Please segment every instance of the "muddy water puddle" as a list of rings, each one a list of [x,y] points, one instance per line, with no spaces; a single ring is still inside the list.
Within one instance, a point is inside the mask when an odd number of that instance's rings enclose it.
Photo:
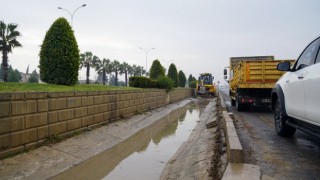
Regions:
[[[167,162],[175,153],[179,148],[188,138],[195,126],[205,105],[201,104],[199,107],[196,103],[189,103],[189,104],[179,109],[175,110],[141,131],[113,147],[66,171],[59,175],[59,179],[99,179],[110,180],[133,179],[158,179]]]

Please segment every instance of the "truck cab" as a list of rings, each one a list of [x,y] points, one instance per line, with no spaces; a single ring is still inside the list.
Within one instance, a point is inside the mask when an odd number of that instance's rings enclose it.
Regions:
[[[214,78],[211,73],[201,73],[199,76],[198,81],[196,87],[196,94],[199,95],[210,95],[214,96],[216,92],[216,88],[214,84],[213,85],[213,80]]]

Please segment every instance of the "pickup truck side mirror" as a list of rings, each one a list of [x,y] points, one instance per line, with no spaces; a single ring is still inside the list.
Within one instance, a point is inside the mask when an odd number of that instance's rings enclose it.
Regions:
[[[290,71],[290,62],[282,62],[277,65],[277,69],[280,71]]]

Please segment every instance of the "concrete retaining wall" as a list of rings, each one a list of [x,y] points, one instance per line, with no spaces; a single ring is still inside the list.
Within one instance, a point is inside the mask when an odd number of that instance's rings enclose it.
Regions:
[[[182,88],[173,90],[168,93],[164,90],[157,89],[137,90],[102,91],[90,92],[64,92],[54,93],[50,92],[20,93],[0,93],[0,158],[12,153],[21,151],[30,148],[43,141],[49,136],[62,134],[73,133],[78,131],[82,131],[93,126],[106,123],[113,120],[131,115],[138,112],[163,106],[169,103],[178,101],[190,97],[192,89]]]

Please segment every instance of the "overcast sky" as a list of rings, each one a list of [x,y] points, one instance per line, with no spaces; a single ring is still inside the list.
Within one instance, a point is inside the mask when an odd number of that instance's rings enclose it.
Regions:
[[[240,56],[274,55],[276,59],[296,59],[307,44],[320,34],[320,0],[314,0],[102,0],[19,0],[0,0],[1,7],[0,19],[8,23],[15,23],[19,25],[18,29],[23,36],[18,39],[24,47],[14,49],[12,54],[9,54],[9,62],[14,68],[24,72],[29,64],[31,72],[39,63],[39,51],[46,32],[57,18],[64,17],[70,21],[70,15],[65,11],[56,8],[61,7],[67,9],[71,12],[83,4],[87,4],[87,6],[76,11],[73,22],[73,28],[81,52],[89,51],[101,58],[115,59],[137,65],[146,66],[145,53],[139,47],[147,49],[156,48],[148,53],[148,69],[154,59],[158,59],[168,69],[170,63],[174,63],[178,70],[183,70],[187,77],[191,74],[197,77],[200,72],[211,72],[215,77],[215,81],[223,81],[223,68],[229,64],[229,57]],[[85,79],[85,71],[81,70],[79,78]],[[93,79],[95,75],[91,74],[90,78]]]

